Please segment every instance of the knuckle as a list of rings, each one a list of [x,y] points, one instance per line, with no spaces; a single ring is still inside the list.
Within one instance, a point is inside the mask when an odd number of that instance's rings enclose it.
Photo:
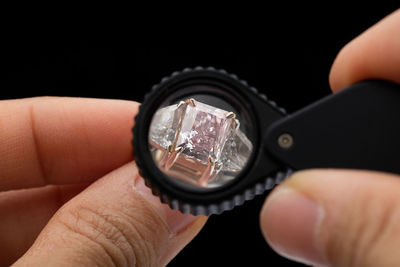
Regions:
[[[83,243],[82,246],[92,262],[101,261],[107,263],[112,266],[125,266],[134,265],[135,259],[130,251],[129,244],[126,240],[123,230],[119,228],[117,221],[118,219],[104,214],[100,211],[91,209],[82,206],[66,210],[65,214],[59,218],[59,222],[66,228],[69,233]]]
[[[116,213],[105,209],[93,208],[84,204],[82,205],[68,208],[59,219],[59,220],[66,228],[81,240],[89,251],[86,255],[92,256],[93,261],[107,262],[111,266],[155,266],[158,253],[156,246],[158,240],[152,240],[153,237],[157,237],[163,240],[158,234],[163,234],[154,218],[150,218],[143,211],[137,212],[138,216],[129,216],[122,213],[114,214]]]

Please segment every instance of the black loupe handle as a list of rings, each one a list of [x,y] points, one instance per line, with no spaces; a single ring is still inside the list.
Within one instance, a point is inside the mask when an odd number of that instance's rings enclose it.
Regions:
[[[265,136],[266,150],[280,161],[296,170],[310,168],[341,168],[364,169],[396,173],[400,174],[400,86],[389,82],[374,80],[357,83],[335,94],[329,96],[272,124]]]

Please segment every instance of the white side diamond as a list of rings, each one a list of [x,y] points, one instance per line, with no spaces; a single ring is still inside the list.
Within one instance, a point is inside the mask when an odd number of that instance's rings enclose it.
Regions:
[[[174,114],[176,110],[176,105],[165,107],[158,110],[154,115],[151,124],[150,129],[149,136],[152,141],[166,149],[172,144],[175,138],[175,134],[176,130],[171,126],[173,126]]]

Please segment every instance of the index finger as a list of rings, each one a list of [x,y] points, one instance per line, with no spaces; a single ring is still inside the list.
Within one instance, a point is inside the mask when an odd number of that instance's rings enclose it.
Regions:
[[[400,83],[400,9],[398,9],[356,38],[344,47],[337,56],[331,69],[330,78],[331,87],[333,91],[337,91],[359,81],[367,79],[381,79],[390,81]]]
[[[48,184],[74,184],[91,182],[118,167],[132,160],[132,150],[131,146],[133,119],[137,111],[139,103],[120,100],[108,100],[77,98],[40,97],[27,99],[0,101],[0,191],[41,186]]]

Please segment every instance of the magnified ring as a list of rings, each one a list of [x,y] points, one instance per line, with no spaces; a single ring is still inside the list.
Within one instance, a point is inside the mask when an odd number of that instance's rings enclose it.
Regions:
[[[189,98],[176,104],[161,108],[154,115],[150,126],[149,141],[154,159],[165,173],[201,187],[208,188],[216,187],[226,183],[234,178],[244,167],[251,154],[253,146],[247,135],[240,130],[240,122],[235,113],[205,104],[193,98]]]

